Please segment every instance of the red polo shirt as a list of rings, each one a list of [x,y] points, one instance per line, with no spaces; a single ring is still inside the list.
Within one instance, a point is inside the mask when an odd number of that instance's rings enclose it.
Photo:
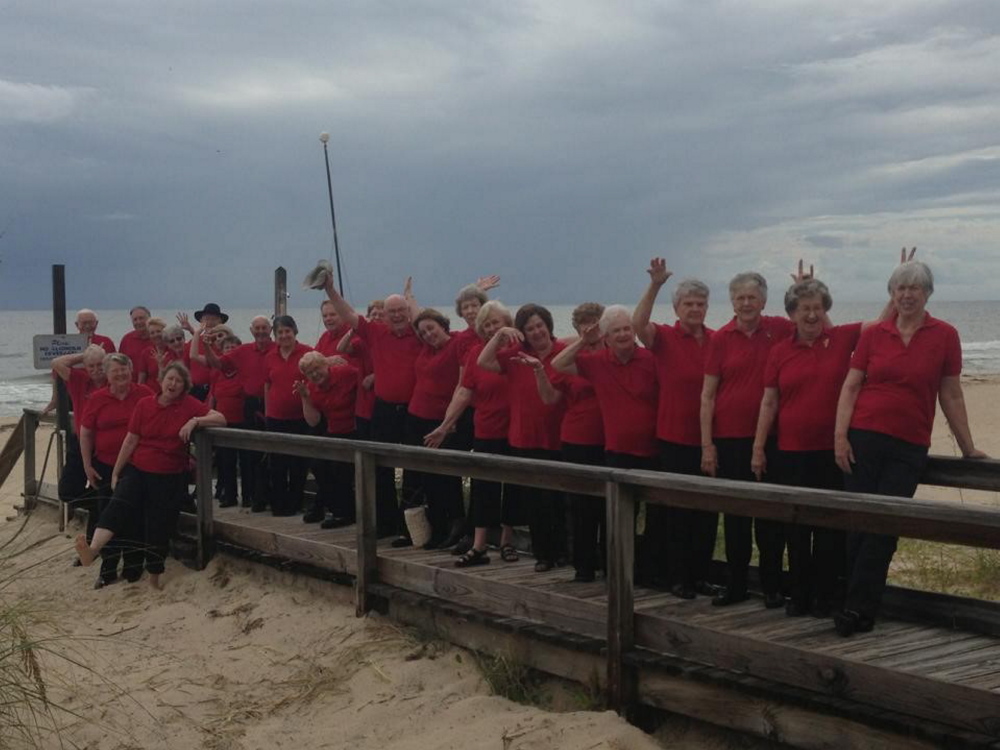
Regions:
[[[811,346],[794,337],[781,341],[772,347],[765,369],[764,388],[778,388],[779,400],[777,424],[779,449],[786,451],[809,451],[832,450],[837,406],[839,394],[850,365],[851,355],[861,334],[861,322],[828,328]]]
[[[220,412],[226,419],[227,425],[232,426],[240,425],[244,420],[244,409],[245,397],[241,380],[236,374],[228,375],[217,369],[210,372],[210,396],[214,401],[214,409]]]
[[[86,368],[70,368],[69,377],[65,382],[67,391],[70,398],[72,409],[75,416],[74,423],[74,432],[79,435],[81,420],[85,414],[88,402],[92,394],[102,387],[96,385],[90,377]]]
[[[282,420],[294,420],[303,419],[301,398],[294,390],[295,382],[305,379],[299,368],[299,362],[304,354],[311,351],[311,347],[297,342],[287,358],[282,357],[277,345],[264,358],[265,372],[265,382],[268,387],[265,408],[265,417]]]
[[[343,336],[351,329],[345,324],[343,324],[333,331],[325,330],[316,343],[315,350],[318,351],[326,357],[330,357],[338,355],[347,357],[337,350],[338,345]]]
[[[557,373],[553,382],[554,386],[563,393],[566,409],[561,426],[560,437],[562,442],[576,445],[597,446],[604,446],[604,425],[600,407],[594,387],[588,379],[562,373]]]
[[[355,431],[355,412],[356,392],[359,386],[359,370],[352,365],[330,366],[328,380],[320,386],[310,382],[308,386],[310,399],[314,407],[325,417],[327,425],[327,433],[333,435],[347,435]]]
[[[186,444],[179,437],[179,430],[192,418],[206,415],[210,410],[208,405],[185,393],[182,398],[165,406],[159,403],[158,397],[152,396],[140,400],[133,411],[128,428],[128,432],[139,436],[139,442],[131,457],[131,464],[143,471],[159,474],[175,474],[187,471],[189,458]],[[208,456],[201,460],[210,460]]]
[[[737,329],[735,318],[717,331],[711,339],[706,360],[705,374],[719,378],[713,421],[713,438],[749,438],[755,435],[760,404],[763,394],[763,376],[767,358],[773,345],[791,336],[795,329],[793,323],[786,318],[763,316],[757,329],[749,336]]]
[[[114,466],[127,433],[132,413],[140,400],[154,395],[151,390],[144,385],[130,383],[129,391],[123,399],[116,398],[107,387],[95,391],[90,399],[81,424],[93,433],[94,457],[99,461],[107,465]],[[103,479],[109,480],[110,476]]]
[[[646,457],[656,455],[656,404],[659,390],[654,355],[644,348],[636,347],[628,361],[623,363],[610,349],[594,352],[582,352],[575,358],[579,375],[593,384],[603,420],[606,451]]]
[[[682,445],[701,446],[700,413],[700,402],[705,369],[705,362],[713,330],[703,326],[704,337],[700,342],[696,337],[685,331],[678,320],[673,326],[656,325],[656,333],[650,349],[655,358],[659,388],[657,420],[657,437],[661,440]]]
[[[402,335],[397,335],[386,325],[380,322],[372,322],[360,316],[356,330],[359,337],[368,344],[371,353],[375,375],[375,396],[388,403],[401,404],[408,403],[413,394],[416,379],[414,367],[423,345],[409,325]]]
[[[485,344],[481,343],[469,350],[465,363],[462,379],[462,386],[472,391],[472,405],[474,409],[474,437],[481,440],[507,440],[509,430],[510,414],[507,377],[484,369],[477,364],[478,358]]]
[[[497,357],[501,370],[507,377],[510,408],[509,444],[515,448],[557,451],[561,448],[560,433],[561,423],[566,408],[564,399],[553,405],[546,405],[541,401],[533,369],[527,365],[511,361],[514,356],[523,351],[535,355],[519,344],[498,352]],[[551,366],[551,359],[565,348],[565,344],[555,339],[550,355],[542,362],[551,381],[557,375]]]
[[[89,344],[101,346],[105,351],[107,353],[115,353],[116,349],[112,339],[95,333],[90,337]]]
[[[187,366],[191,375],[193,386],[199,386],[210,385],[211,381],[211,368],[191,359],[191,341],[187,341],[184,346],[184,352],[183,359],[185,366]],[[221,350],[213,346],[213,350],[218,358],[221,354]]]
[[[954,327],[927,314],[921,327],[915,332],[908,346],[904,346],[894,318],[870,327],[862,333],[850,364],[851,369],[862,370],[866,376],[854,409],[851,427],[879,432],[919,445],[929,446],[938,394],[943,377],[960,375],[962,367],[962,352],[958,333]]]
[[[455,339],[459,352],[459,361],[464,364],[467,360],[469,351],[483,343],[474,328],[469,327],[457,334],[452,334],[452,338]]]
[[[422,419],[439,420],[443,419],[458,383],[460,367],[459,348],[455,339],[451,337],[448,342],[439,349],[434,349],[428,345],[424,345],[414,364],[416,380],[408,408],[409,413]]]
[[[245,396],[263,399],[266,376],[265,360],[268,354],[276,348],[276,343],[270,339],[264,348],[258,348],[256,341],[241,345],[221,357],[221,369],[226,373],[236,373],[243,386]]]
[[[120,342],[118,350],[129,357],[133,365],[132,380],[136,382],[144,359],[143,355],[146,350],[152,347],[152,341],[148,338],[140,338],[137,332],[133,330],[126,333]]]

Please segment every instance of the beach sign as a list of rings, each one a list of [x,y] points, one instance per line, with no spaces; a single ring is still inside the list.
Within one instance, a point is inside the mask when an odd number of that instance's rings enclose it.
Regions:
[[[80,353],[87,347],[87,334],[40,334],[33,336],[33,345],[34,365],[35,369],[50,369],[52,361],[56,358],[64,355]]]

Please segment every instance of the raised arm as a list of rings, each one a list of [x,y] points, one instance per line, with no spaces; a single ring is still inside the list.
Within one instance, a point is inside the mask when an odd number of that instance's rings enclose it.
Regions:
[[[324,287],[328,297],[341,320],[353,329],[357,328],[359,316],[348,302],[344,300],[334,287],[334,283],[331,274],[327,274],[326,283]]]
[[[967,458],[989,458],[986,454],[975,447],[969,426],[966,406],[959,376],[946,376],[942,378],[939,394],[940,405],[963,456]]]
[[[354,349],[352,344],[353,330],[349,330],[339,340],[336,348],[338,352],[346,354],[352,354]]]
[[[562,373],[573,375],[578,375],[578,370],[576,364],[576,358],[581,349],[588,343],[587,335],[593,327],[590,327],[584,331],[584,335],[579,337],[560,352],[552,359],[552,365],[555,370]]]
[[[408,307],[411,321],[415,320],[420,313],[421,309],[417,302],[412,290],[412,277],[407,277],[405,281],[403,295]]]
[[[647,272],[650,277],[650,283],[632,314],[632,325],[639,339],[646,348],[650,348],[655,340],[656,330],[655,325],[651,321],[652,310],[659,291],[673,273],[667,269],[664,258],[652,258]]]
[[[54,374],[64,381],[69,381],[72,369],[83,362],[83,352],[65,355],[55,358],[51,363],[51,368]]]
[[[716,446],[714,445],[712,429],[716,397],[719,381],[719,376],[705,375],[701,397],[700,415],[702,450],[701,465],[702,472],[709,476],[716,476],[718,465]]]
[[[555,404],[562,400],[564,394],[552,384],[545,369],[544,365],[540,360],[521,351],[511,360],[531,367],[534,373],[540,398],[544,404],[549,405]]]
[[[209,366],[207,360],[207,354],[212,348],[211,344],[206,342],[205,349],[205,356],[201,352],[201,342],[206,333],[206,327],[202,324],[193,336],[190,347],[189,354],[191,361],[196,362],[204,366]]]
[[[767,471],[765,450],[766,442],[778,410],[779,400],[779,392],[777,388],[767,387],[764,391],[759,414],[755,437],[752,449],[751,469],[757,480],[761,481],[764,473]]]
[[[485,345],[477,360],[477,364],[485,370],[496,373],[502,372],[496,353],[502,348],[518,341],[523,341],[523,335],[516,328],[506,327],[499,330]]]
[[[501,278],[499,275],[492,275],[488,276],[480,277],[475,284],[481,291],[486,292],[499,286]]]
[[[853,367],[849,372],[842,387],[838,400],[834,436],[834,444],[835,460],[839,468],[844,472],[848,474],[852,473],[851,466],[855,461],[852,448],[848,439],[848,431],[857,399],[864,381],[865,371]]]

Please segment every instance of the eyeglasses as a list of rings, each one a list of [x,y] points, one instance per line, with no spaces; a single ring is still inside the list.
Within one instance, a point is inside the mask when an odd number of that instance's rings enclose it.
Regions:
[[[175,338],[171,338],[167,339],[167,343],[183,343],[185,339],[183,338],[185,337],[173,337]]]

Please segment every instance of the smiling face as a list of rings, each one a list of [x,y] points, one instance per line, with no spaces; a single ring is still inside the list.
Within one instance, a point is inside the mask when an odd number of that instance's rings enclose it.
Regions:
[[[544,320],[538,314],[530,316],[524,326],[523,335],[524,333],[526,343],[536,352],[544,352],[552,345],[552,336]]]
[[[285,349],[291,349],[296,343],[296,337],[297,335],[295,329],[291,327],[279,325],[276,330],[276,340],[279,346]]]
[[[800,340],[810,342],[815,340],[822,334],[824,325],[824,309],[823,300],[820,295],[799,298],[796,309],[790,314],[791,320],[796,324],[797,335]]]
[[[145,338],[147,334],[147,325],[150,315],[144,308],[134,308],[130,314],[131,322],[135,331]]]
[[[384,305],[375,305],[370,308],[367,317],[370,322],[384,322]]]
[[[677,301],[674,307],[676,315],[682,326],[690,330],[701,327],[704,323],[708,307],[708,299],[699,295],[686,295]]]
[[[759,322],[765,301],[760,288],[755,284],[746,284],[733,290],[731,298],[735,315],[738,321],[745,325],[755,325]]]
[[[341,327],[341,320],[331,302],[324,302],[321,308],[321,312],[323,323],[327,331],[335,331]]]
[[[435,320],[429,318],[425,318],[419,321],[417,329],[418,334],[425,343],[434,348],[438,349],[445,345],[450,338],[448,332]]]
[[[892,292],[892,301],[895,308],[900,315],[907,316],[914,316],[923,313],[929,296],[926,289],[920,284],[912,283],[897,285]]]
[[[159,322],[150,322],[147,326],[149,337],[152,343],[159,349],[163,344],[162,335],[165,325]]]
[[[176,369],[170,369],[164,375],[161,381],[161,391],[166,400],[172,401],[181,398],[186,392],[186,385],[184,379]]]
[[[79,313],[75,322],[76,327],[79,333],[89,336],[93,335],[97,328],[98,322],[96,315],[92,312],[88,311]]]
[[[511,324],[511,322],[498,312],[492,312],[483,322],[481,327],[483,336],[487,342],[502,328]]]
[[[479,299],[471,298],[463,301],[460,306],[460,312],[461,316],[470,327],[474,327],[476,318],[482,305]]]
[[[313,360],[302,364],[301,369],[304,376],[311,382],[317,385],[324,383],[329,378],[329,369],[325,361],[319,360]]]
[[[609,322],[605,336],[608,347],[617,355],[626,355],[632,352],[635,348],[635,334],[629,317],[624,315],[615,317]]]
[[[110,387],[114,390],[119,390],[127,386],[131,381],[131,369],[129,366],[110,359],[106,368],[106,376]]]
[[[384,310],[384,319],[394,332],[400,333],[406,330],[410,323],[410,314],[409,307],[405,299],[399,295],[392,295],[386,299]]]
[[[103,367],[103,356],[84,359],[84,367],[92,382],[97,383],[101,383],[105,382],[105,375]]]
[[[270,323],[266,317],[259,316],[253,319],[250,327],[250,331],[255,341],[259,344],[263,345],[271,340],[271,332],[272,328]]]
[[[183,332],[179,333],[173,334],[168,338],[163,339],[168,349],[176,354],[182,353],[184,349],[185,339]]]

